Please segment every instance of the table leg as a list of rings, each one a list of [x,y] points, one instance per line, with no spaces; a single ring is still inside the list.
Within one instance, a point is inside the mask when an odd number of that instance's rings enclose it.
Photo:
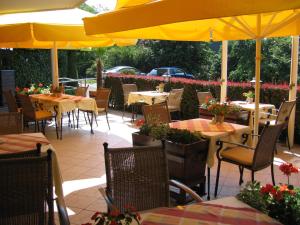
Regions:
[[[208,182],[207,183],[207,194],[208,192],[207,196],[207,200],[210,200],[210,169],[207,165],[207,178]]]
[[[61,115],[61,119],[60,130],[60,140],[62,140],[62,136],[63,124],[63,115]]]

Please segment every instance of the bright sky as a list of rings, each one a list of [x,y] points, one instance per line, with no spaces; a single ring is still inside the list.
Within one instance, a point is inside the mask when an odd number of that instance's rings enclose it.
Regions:
[[[112,10],[113,9],[114,9],[116,2],[116,0],[87,0],[85,3],[89,5],[93,6],[97,8],[99,8],[100,4],[103,8],[107,8]]]

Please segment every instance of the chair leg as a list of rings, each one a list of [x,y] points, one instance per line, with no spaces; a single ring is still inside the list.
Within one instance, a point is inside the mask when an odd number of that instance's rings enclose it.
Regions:
[[[63,115],[61,115],[61,119],[60,130],[60,140],[62,140],[62,136],[63,124]]]
[[[55,123],[56,133],[57,139],[59,139],[59,134],[57,120],[56,115],[54,118],[55,119]]]
[[[240,177],[239,184],[240,186],[243,182],[243,177],[244,167],[240,166],[239,165]]]
[[[79,113],[80,113],[78,108],[77,117],[77,128],[78,130],[79,122]]]
[[[272,162],[271,167],[271,173],[273,185],[275,185],[275,181],[274,172],[274,166]]]
[[[84,111],[83,113],[86,124],[88,124],[87,121],[86,116]],[[87,116],[88,118],[88,113]]]
[[[291,149],[289,139],[288,131],[286,131],[286,137],[287,145],[290,152]]]
[[[70,112],[67,112],[68,118],[68,126],[71,127],[71,121]]]
[[[124,103],[123,108],[122,119],[123,119],[125,111],[125,105]]]
[[[251,177],[253,183],[254,181],[254,172],[255,171],[251,170]]]
[[[215,189],[215,194],[214,192],[215,199],[217,197],[218,187],[219,182],[220,170],[221,164],[221,160],[218,160],[217,174],[216,178]]]
[[[95,118],[95,121],[98,128],[97,116],[96,113],[93,113]]]
[[[108,119],[108,115],[107,111],[105,111],[106,114],[106,118],[109,129],[110,130],[109,120]]]
[[[75,118],[74,113],[75,115],[75,110],[72,110],[72,115],[73,123],[73,127],[75,130]]]

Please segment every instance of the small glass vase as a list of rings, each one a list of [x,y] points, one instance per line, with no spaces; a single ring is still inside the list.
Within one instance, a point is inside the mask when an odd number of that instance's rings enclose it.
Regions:
[[[224,122],[224,115],[214,115],[214,117],[212,121],[213,124],[220,124]]]

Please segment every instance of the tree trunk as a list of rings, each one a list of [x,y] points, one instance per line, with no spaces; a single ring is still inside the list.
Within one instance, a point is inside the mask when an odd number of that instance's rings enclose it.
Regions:
[[[103,84],[102,83],[102,73],[103,67],[102,62],[100,58],[99,57],[96,61],[96,68],[97,78],[96,76],[97,84],[97,89],[100,89],[101,88]]]

